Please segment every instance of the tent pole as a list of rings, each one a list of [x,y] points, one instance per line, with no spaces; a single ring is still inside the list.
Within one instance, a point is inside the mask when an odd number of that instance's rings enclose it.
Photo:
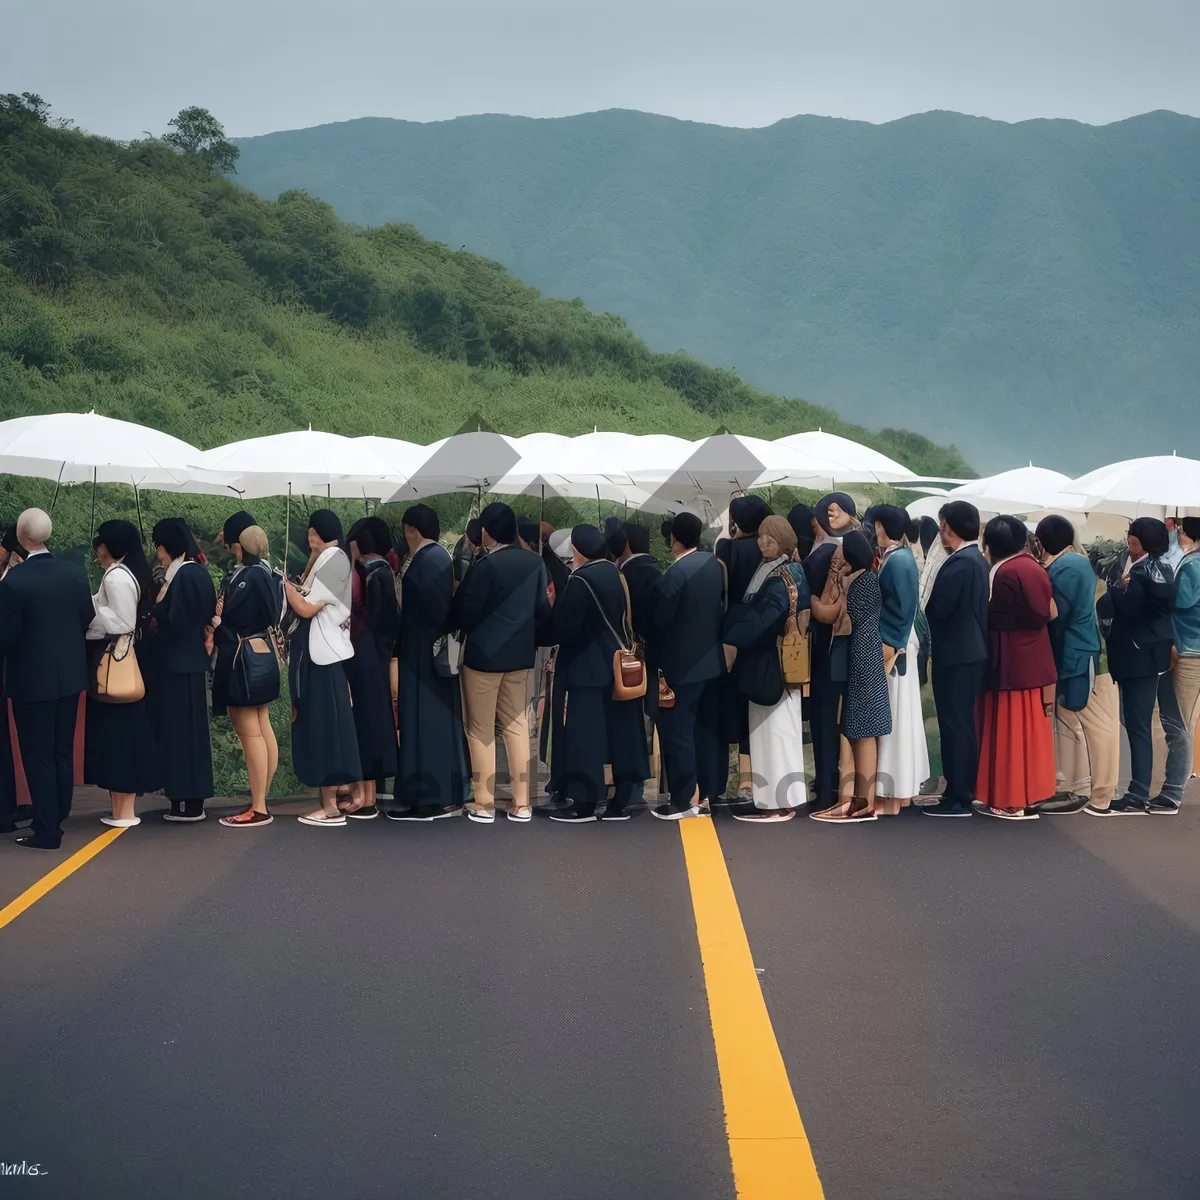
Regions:
[[[135,503],[137,515],[139,534],[143,542],[145,542],[144,530],[140,505],[140,495],[136,484],[133,485],[135,496]]]
[[[597,524],[598,528],[603,528],[603,520],[601,514],[601,503],[599,485],[596,485],[597,509]]]
[[[285,503],[285,544],[283,550],[283,570],[285,578],[287,577],[290,542],[290,502],[292,494],[292,485],[289,481],[287,497]]]
[[[544,525],[545,487],[544,482],[541,486],[541,499],[539,513],[539,523],[538,550],[539,554],[544,550],[543,543],[542,526]]]
[[[96,466],[93,469],[93,485],[89,537],[89,544],[94,536],[95,528],[96,485],[97,473]]]

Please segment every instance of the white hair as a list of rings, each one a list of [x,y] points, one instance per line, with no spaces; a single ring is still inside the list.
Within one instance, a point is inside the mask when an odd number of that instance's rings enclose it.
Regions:
[[[50,538],[53,526],[51,518],[45,511],[38,508],[31,508],[22,512],[17,521],[17,539],[25,545],[44,545]]]

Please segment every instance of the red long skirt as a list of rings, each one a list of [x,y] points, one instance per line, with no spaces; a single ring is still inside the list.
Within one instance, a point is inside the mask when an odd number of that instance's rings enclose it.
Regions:
[[[1055,795],[1056,783],[1052,718],[1045,713],[1042,689],[1019,691],[984,692],[978,698],[976,716],[980,745],[980,757],[976,787],[977,799],[995,808],[1015,809],[1023,808]]]

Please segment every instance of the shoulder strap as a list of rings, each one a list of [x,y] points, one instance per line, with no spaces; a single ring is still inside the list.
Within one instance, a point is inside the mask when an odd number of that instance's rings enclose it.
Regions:
[[[720,568],[722,576],[722,611],[727,613],[729,596],[728,591],[729,584],[728,581],[728,570],[727,565],[723,560],[715,555],[713,556]]]
[[[776,568],[773,574],[782,579],[787,590],[789,602],[788,623],[793,628],[797,627],[798,615],[798,590],[786,563]]]
[[[605,625],[613,636],[622,650],[629,652],[631,648],[626,639],[613,626],[597,594],[588,582],[577,570],[570,577],[571,581],[576,579],[586,587],[593,599]],[[621,576],[626,603],[625,618],[629,621],[629,592]]]

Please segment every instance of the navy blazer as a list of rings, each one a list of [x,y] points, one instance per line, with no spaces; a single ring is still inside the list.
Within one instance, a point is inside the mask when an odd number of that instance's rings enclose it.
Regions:
[[[759,706],[773,706],[781,699],[784,687],[778,641],[785,631],[790,608],[787,586],[783,579],[773,575],[766,579],[751,600],[732,605],[724,622],[723,641],[738,650],[733,670],[738,693]]]
[[[168,674],[196,674],[206,672],[209,666],[209,657],[204,644],[204,631],[213,619],[217,594],[208,570],[197,562],[186,562],[177,571],[162,600],[158,601],[151,614],[157,626],[150,643],[154,661],[159,670]]]
[[[657,638],[658,666],[672,689],[714,680],[723,674],[722,627],[728,599],[725,567],[711,554],[695,549],[672,564],[662,575],[655,604],[653,625]]]
[[[931,657],[934,668],[970,664],[987,660],[989,656],[988,628],[989,568],[977,545],[967,545],[950,555],[939,570],[925,609],[931,636]]]
[[[566,687],[611,688],[613,683],[613,658],[620,644],[609,627],[626,637],[623,627],[626,611],[626,597],[619,570],[611,561],[595,560],[583,564],[572,572],[553,607],[552,638],[559,647],[555,667],[556,678]],[[601,605],[608,619],[608,625],[600,614]]]
[[[88,682],[85,634],[95,614],[90,586],[82,566],[42,552],[11,568],[0,584],[0,653],[5,657],[6,695],[17,702],[43,702],[73,696],[85,690]]]
[[[463,665],[472,670],[499,673],[529,669],[534,665],[538,635],[550,618],[547,570],[540,556],[515,544],[494,549],[475,563],[465,576],[455,594],[450,622],[466,636]]]
[[[1176,585],[1171,567],[1162,558],[1139,561],[1130,568],[1128,587],[1117,580],[1110,584],[1102,603],[1111,608],[1112,620],[1107,643],[1109,673],[1118,682],[1160,675],[1169,669],[1171,648],[1174,643],[1173,613]]]
[[[654,609],[662,573],[659,563],[652,555],[645,553],[631,556],[620,566],[630,593],[633,629],[645,648],[647,666],[653,669],[657,668],[657,637],[654,630]]]

